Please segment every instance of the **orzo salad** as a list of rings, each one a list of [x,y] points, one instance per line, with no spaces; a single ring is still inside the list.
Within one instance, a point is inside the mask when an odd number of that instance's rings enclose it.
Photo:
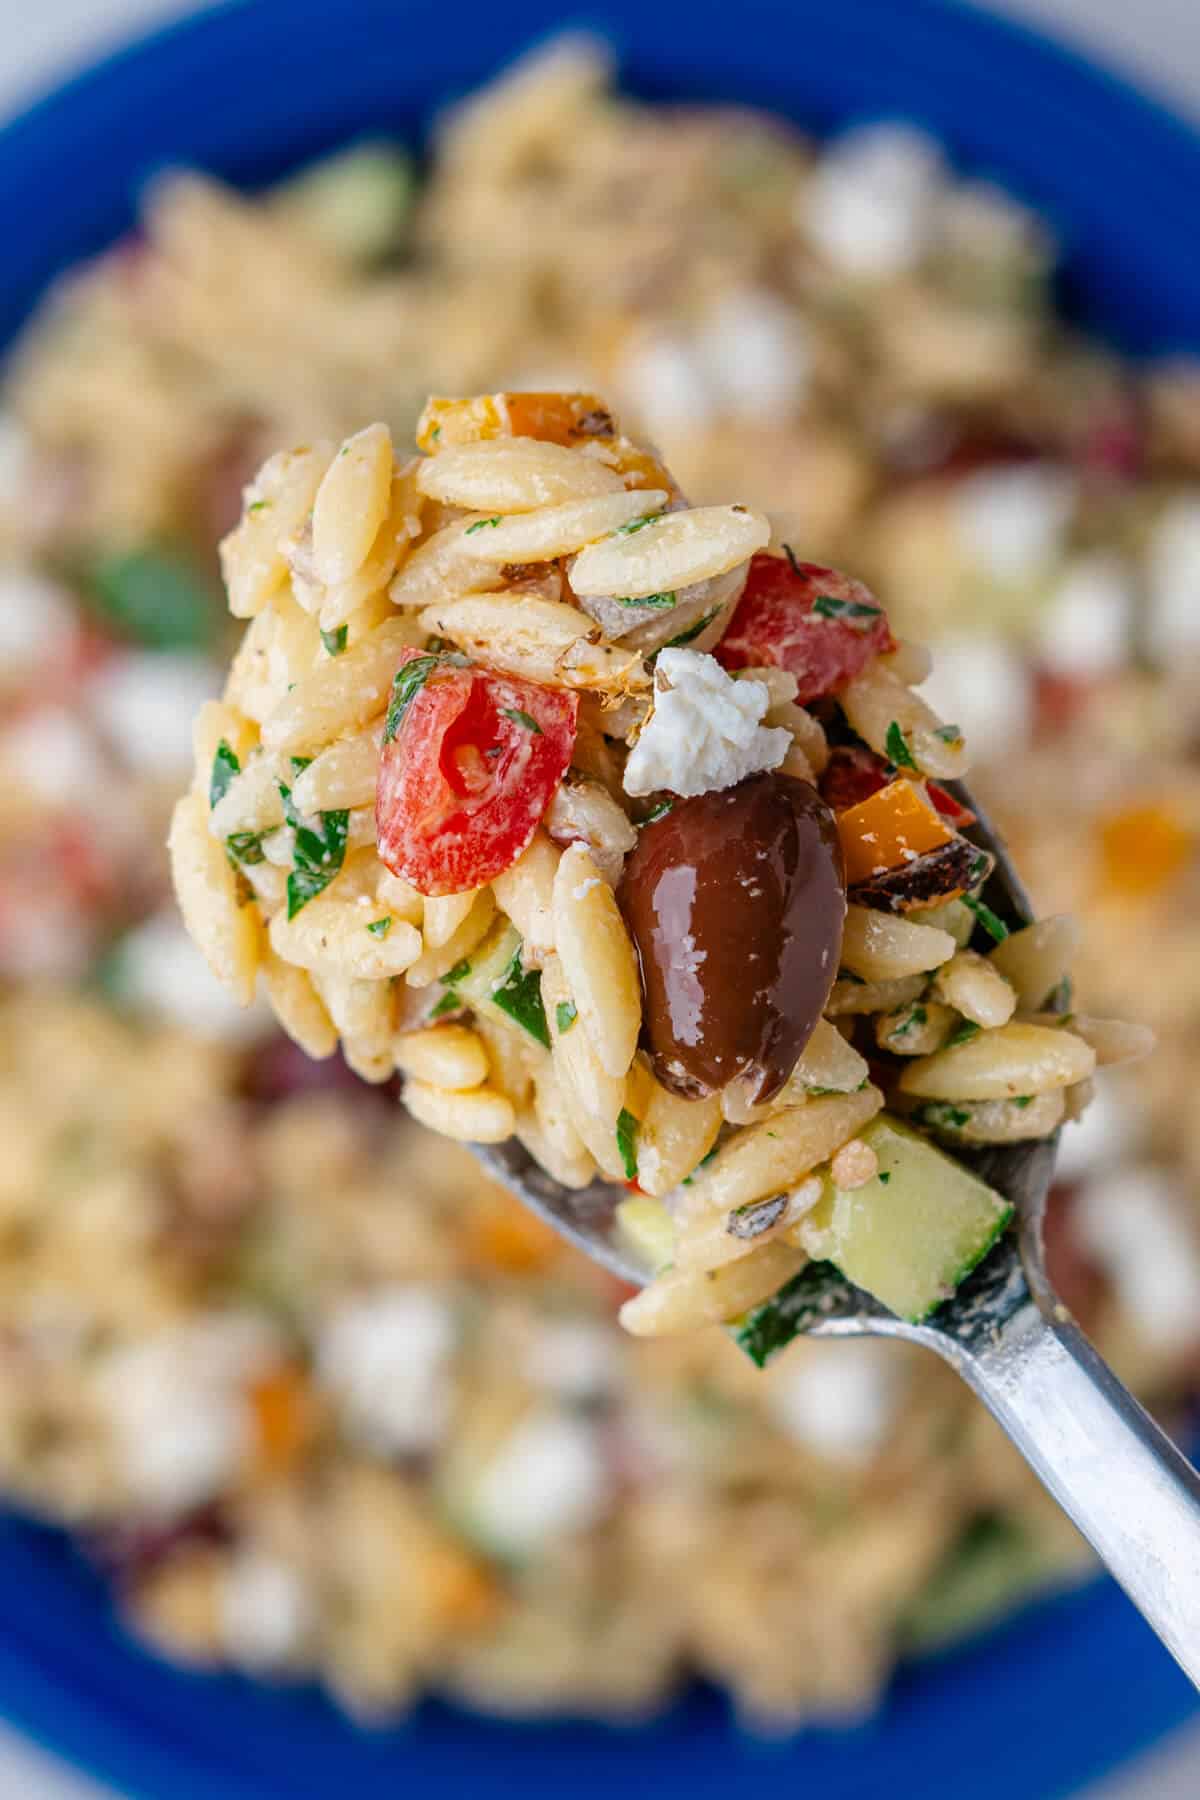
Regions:
[[[965,736],[913,691],[930,670],[925,652],[892,636],[884,609],[860,581],[770,547],[769,521],[743,504],[690,508],[655,453],[629,440],[595,394],[511,392],[427,403],[414,458],[398,457],[385,425],[274,456],[246,489],[241,520],[221,546],[231,611],[250,622],[223,696],[199,715],[195,779],[171,826],[174,873],[185,920],[217,973],[246,1001],[261,974],[282,1025],[314,1057],[342,1052],[368,1082],[401,1074],[414,1117],[453,1139],[492,1144],[516,1136],[566,1188],[625,1182],[624,1226],[663,1272],[622,1310],[629,1329],[650,1336],[737,1317],[775,1294],[811,1258],[831,1260],[900,1314],[919,1320],[942,1303],[1006,1228],[1009,1204],[941,1147],[1041,1139],[1084,1108],[1099,1055],[1119,1060],[1144,1048],[1143,1033],[1063,1010],[1074,932],[1063,918],[1011,930],[985,899],[993,858],[967,835],[975,817],[949,786],[966,768]]]

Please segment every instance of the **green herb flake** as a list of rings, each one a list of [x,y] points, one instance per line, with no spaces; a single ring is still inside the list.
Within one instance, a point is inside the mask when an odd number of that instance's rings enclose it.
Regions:
[[[889,724],[884,743],[888,757],[895,766],[917,772],[917,765],[907,740],[898,722],[894,720]]]
[[[531,734],[539,736],[543,734],[542,729],[535,719],[527,712],[519,708],[507,708],[501,709],[504,716],[528,730]]]
[[[488,518],[478,520],[464,529],[464,535],[468,536],[473,535],[483,530],[498,527],[502,521],[502,515],[495,515]]]
[[[217,636],[221,614],[203,573],[185,552],[172,549],[148,548],[104,556],[89,570],[85,596],[104,623],[123,636],[153,650],[197,650],[209,647]]]
[[[330,656],[338,656],[344,652],[347,646],[348,624],[343,624],[333,631],[322,630],[320,634],[323,647]]]
[[[952,1048],[969,1042],[981,1032],[981,1026],[976,1022],[969,1020],[963,1020],[946,1041],[945,1048]]]
[[[618,597],[617,604],[630,608],[644,608],[656,610],[669,610],[677,604],[677,595],[675,591],[666,591],[643,596]]]
[[[782,547],[793,572],[797,576],[803,578],[803,572],[793,549],[790,544],[784,543]]]
[[[462,959],[440,978],[443,985],[452,987],[463,980],[470,972],[472,964],[468,958]]]
[[[392,916],[386,915],[367,924],[365,928],[371,936],[382,939],[387,937],[393,922]]]
[[[428,1015],[430,1019],[437,1019],[459,1010],[462,1004],[458,996],[454,991],[450,990],[440,998]]]
[[[614,536],[627,537],[640,531],[663,517],[662,512],[641,515],[617,527]]]
[[[965,737],[962,728],[958,724],[948,723],[935,728],[933,735],[946,745],[953,745],[961,743]]]
[[[1031,1105],[1034,1097],[1030,1095],[1015,1096],[1012,1102],[1014,1106],[1021,1110],[1025,1109]]]
[[[246,511],[248,516],[253,516],[258,514],[267,508],[270,503],[265,499],[259,499],[252,502],[247,506]]]
[[[240,771],[240,761],[228,742],[222,737],[215,752],[210,776],[209,791],[210,808],[214,808],[223,797],[233,779]]]
[[[636,1142],[640,1126],[639,1120],[626,1109],[622,1108],[618,1116],[616,1128],[616,1141],[626,1179],[630,1181],[636,1180],[637,1170]]]
[[[718,617],[722,608],[717,607],[703,616],[676,636],[671,638],[663,648],[673,648],[684,647],[697,639]]]
[[[1048,997],[1047,1004],[1050,1010],[1057,1011],[1061,1008],[1069,1012],[1073,999],[1073,983],[1070,975],[1065,975]]]
[[[1009,936],[1009,927],[981,900],[968,894],[962,896],[963,903],[974,915],[987,934],[997,943],[1003,942]]]
[[[226,841],[225,847],[228,858],[233,865],[254,866],[262,863],[265,859],[261,841],[266,834],[247,831],[232,834]]]
[[[386,745],[395,739],[409,707],[437,666],[439,659],[437,655],[426,654],[412,658],[401,665],[394,676],[385,724],[383,741]]]
[[[822,618],[841,620],[860,633],[869,630],[872,621],[882,616],[882,607],[825,594],[815,597],[811,613]]]
[[[430,436],[430,441],[435,443],[440,440],[442,433],[442,426],[438,424],[433,427]]]
[[[295,840],[293,867],[287,881],[288,920],[294,918],[298,912],[329,885],[343,865],[348,832],[349,812],[345,809],[330,810],[319,814],[319,825],[314,829],[294,807],[290,789],[281,783],[279,789],[287,822],[293,828]],[[309,759],[292,758],[293,765],[307,766]]]
[[[920,1004],[915,1004],[910,1009],[906,1018],[892,1028],[890,1035],[894,1038],[905,1037],[918,1028],[926,1024],[928,1017],[926,1008]]]
[[[520,1026],[544,1048],[550,1049],[551,1042],[541,994],[541,975],[539,970],[525,970],[519,945],[500,983],[493,991],[491,997],[494,1004]]]
[[[934,1128],[960,1130],[968,1124],[971,1116],[969,1111],[951,1104],[941,1102],[928,1104],[918,1109],[914,1116],[918,1122],[926,1124]]]
[[[313,759],[310,757],[292,756],[289,760],[294,775],[299,775],[310,766]]]
[[[564,1034],[572,1027],[576,1020],[578,1015],[576,1006],[569,1002],[559,1002],[556,1007],[556,1023],[559,1034]]]
[[[672,811],[674,804],[673,800],[667,799],[657,803],[642,822],[643,827],[652,823],[664,817]]]
[[[881,1184],[886,1185],[891,1182],[891,1171],[882,1170],[878,1172],[878,1179]]]

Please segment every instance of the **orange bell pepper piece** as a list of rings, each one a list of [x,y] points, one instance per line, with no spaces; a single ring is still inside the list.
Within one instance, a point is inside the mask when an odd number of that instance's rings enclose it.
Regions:
[[[837,825],[846,867],[847,884],[851,887],[951,842],[956,834],[931,805],[915,783],[900,777],[859,803],[837,815]]]
[[[1194,835],[1170,807],[1151,802],[1132,806],[1107,818],[1100,828],[1099,845],[1103,887],[1111,895],[1134,899],[1148,898],[1167,888],[1182,872],[1197,848]]]
[[[423,410],[417,429],[417,445],[427,452],[450,445],[461,445],[504,436],[524,436],[562,444],[575,444],[589,437],[610,437],[615,429],[608,407],[597,396],[587,393],[527,392],[504,392],[465,399],[432,396]]]

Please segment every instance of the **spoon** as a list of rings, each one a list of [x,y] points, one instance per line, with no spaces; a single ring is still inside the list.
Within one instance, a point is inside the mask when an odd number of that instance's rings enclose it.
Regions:
[[[993,1150],[970,1157],[973,1166],[1014,1204],[1017,1222],[949,1301],[923,1324],[902,1321],[825,1264],[812,1264],[789,1284],[784,1301],[799,1332],[825,1337],[882,1336],[903,1339],[935,1351],[969,1383],[1194,1683],[1200,1687],[1200,1476],[1093,1349],[1049,1284],[1044,1258],[1043,1221],[1057,1138]],[[515,1139],[498,1146],[473,1147],[484,1168],[571,1242],[625,1281],[643,1286],[652,1274],[624,1239],[615,1214],[625,1189],[598,1181],[580,1192],[562,1188]],[[971,835],[996,857],[986,897],[993,910],[1014,928],[1032,921],[1031,907],[1000,838],[962,788],[959,796],[979,817]]]

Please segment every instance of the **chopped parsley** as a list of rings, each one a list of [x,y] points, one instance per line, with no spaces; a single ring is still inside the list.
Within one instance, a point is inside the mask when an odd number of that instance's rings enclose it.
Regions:
[[[465,957],[457,963],[445,974],[441,977],[441,981],[444,986],[453,986],[465,979],[471,969],[471,961]]]
[[[232,780],[240,771],[240,761],[228,742],[222,737],[215,752],[210,776],[209,791],[210,808],[214,808],[225,794]]]
[[[393,922],[392,916],[386,915],[367,924],[366,929],[368,933],[374,937],[382,939],[388,935]]]
[[[560,1034],[567,1032],[574,1024],[578,1016],[577,1009],[573,1002],[558,1002],[555,1013],[557,1028]]]
[[[495,515],[488,518],[478,520],[469,526],[465,528],[464,535],[473,535],[485,529],[498,527],[502,521],[502,515]]]
[[[522,726],[534,735],[543,735],[542,729],[535,719],[527,712],[519,708],[501,708],[503,716]]]
[[[205,577],[186,553],[172,549],[148,548],[106,555],[90,567],[85,595],[104,622],[122,636],[153,650],[192,650],[210,647],[217,633],[219,614]]]
[[[886,1185],[891,1181],[891,1172],[884,1170],[878,1172],[878,1179],[881,1184]]]
[[[893,1027],[889,1035],[894,1038],[905,1037],[921,1026],[926,1025],[928,1017],[926,1007],[920,1004],[915,1004],[910,1009],[906,1017]]]
[[[958,724],[948,723],[935,728],[933,735],[944,743],[951,745],[962,742],[964,735],[962,729]]]
[[[642,822],[643,826],[653,823],[670,813],[673,808],[674,800],[666,799],[655,804]]]
[[[677,604],[677,595],[675,591],[665,591],[644,596],[618,597],[618,605],[631,608],[646,608],[656,610],[669,610]]]
[[[691,1186],[695,1178],[714,1158],[718,1152],[719,1145],[715,1143],[696,1166],[690,1175],[684,1178],[682,1186]]]
[[[812,613],[823,618],[843,620],[855,630],[862,632],[870,629],[870,622],[882,616],[882,607],[821,593],[815,598],[812,608]]]
[[[456,1011],[461,1007],[462,1003],[458,995],[451,989],[446,992],[432,1009],[428,1015],[430,1019],[436,1019]]]
[[[288,920],[294,918],[300,910],[325,889],[341,869],[344,859],[348,831],[349,811],[343,808],[320,813],[318,828],[308,825],[292,803],[290,788],[280,783],[279,789],[287,822],[293,829],[295,838],[294,861],[287,882]],[[307,766],[308,759],[292,758],[293,766]]]
[[[991,938],[997,943],[1003,942],[1009,936],[1009,927],[983,901],[971,895],[967,894],[962,896],[963,903],[975,916],[979,923]]]
[[[1056,1011],[1060,1008],[1069,1011],[1073,997],[1073,983],[1070,975],[1065,975],[1048,997],[1047,1003],[1049,1010]]]
[[[439,656],[426,654],[410,659],[398,669],[394,678],[386,718],[383,740],[385,744],[394,740],[403,722],[407,710],[438,664]]]
[[[977,1023],[970,1020],[963,1020],[946,1041],[945,1048],[952,1048],[969,1042],[976,1036],[980,1034],[982,1027]]]
[[[625,537],[633,535],[646,527],[662,518],[663,514],[659,512],[645,514],[628,521],[617,528],[614,535]]]
[[[640,1126],[639,1120],[626,1109],[622,1108],[618,1116],[616,1128],[616,1141],[626,1179],[630,1181],[636,1180],[637,1170],[636,1142]]]
[[[551,1044],[541,993],[541,975],[539,970],[525,970],[519,945],[500,983],[491,994],[492,1002],[547,1050]]]
[[[1023,1110],[1030,1106],[1033,1100],[1033,1096],[1029,1095],[1015,1096],[1012,1102],[1018,1109]]]
[[[433,427],[430,436],[430,442],[437,442],[440,438],[442,434],[442,426],[438,424]]]
[[[970,1122],[971,1115],[969,1111],[949,1103],[932,1103],[920,1108],[915,1115],[919,1122],[924,1123],[936,1129],[949,1130],[960,1130]]]
[[[348,632],[348,624],[343,624],[333,631],[321,630],[320,634],[323,647],[330,656],[337,656],[343,653],[346,648]]]
[[[683,647],[697,639],[719,615],[721,608],[718,606],[703,616],[677,635],[671,638],[663,648]]]
[[[246,510],[248,516],[257,514],[266,509],[269,503],[266,499],[259,499],[252,502],[248,505]]]
[[[263,837],[268,834],[246,831],[232,834],[225,842],[227,856],[232,863],[253,866],[260,864],[264,861]]]
[[[917,765],[905,735],[897,721],[893,720],[888,727],[885,740],[886,753],[895,766],[917,772]]]

